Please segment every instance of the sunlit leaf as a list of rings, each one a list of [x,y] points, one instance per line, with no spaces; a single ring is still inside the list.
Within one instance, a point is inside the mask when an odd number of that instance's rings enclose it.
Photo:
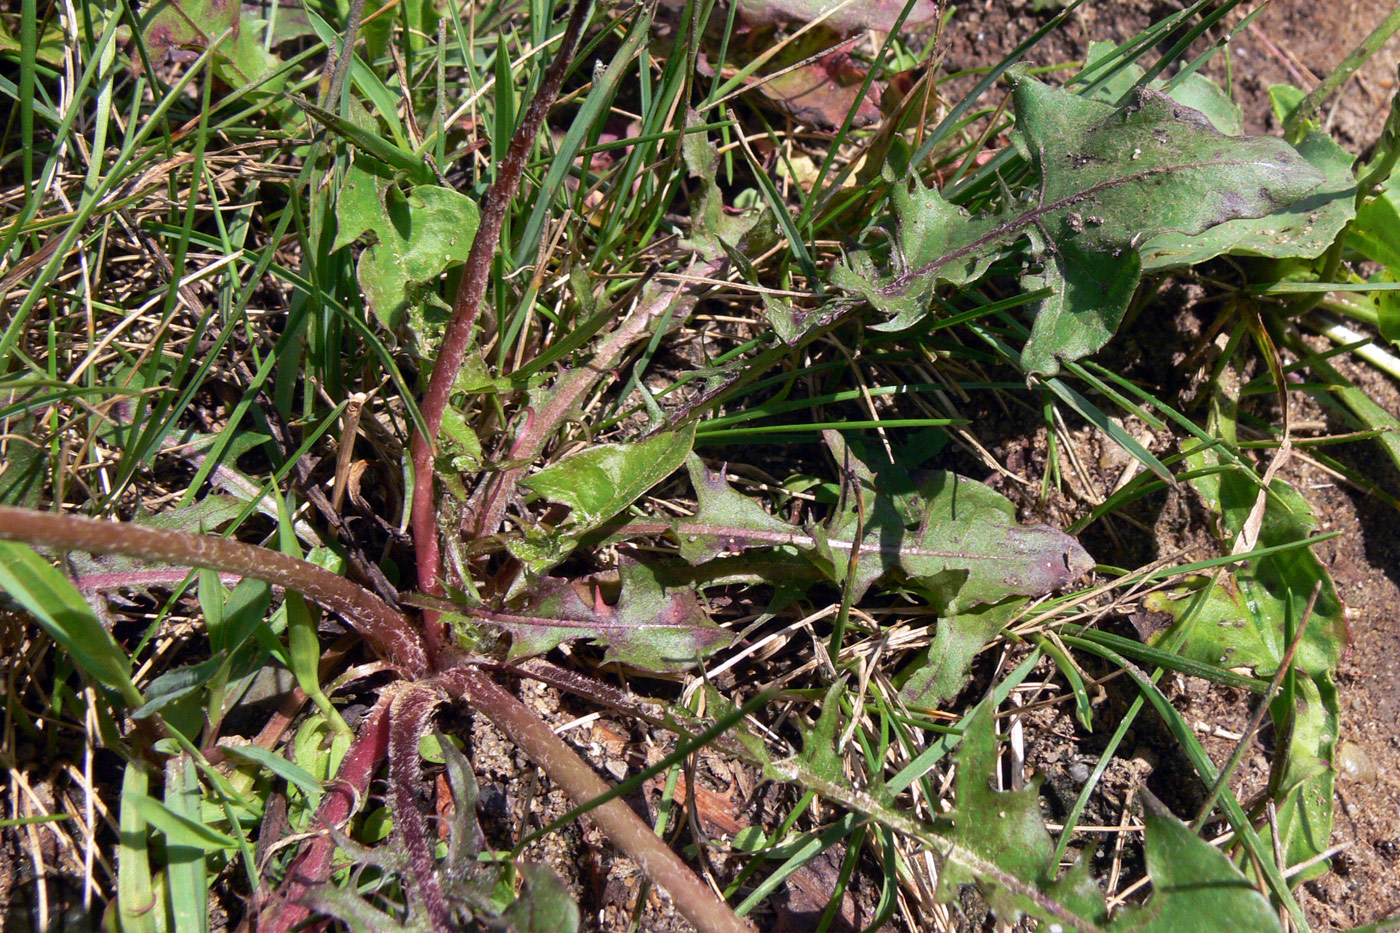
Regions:
[[[870,259],[853,256],[848,267],[833,271],[833,282],[864,297],[901,327],[914,323],[927,308],[929,295],[938,282],[964,283],[980,276],[991,259],[1024,238],[1030,245],[1023,285],[1028,289],[1048,287],[1052,295],[1040,302],[1022,361],[1025,371],[1049,375],[1058,371],[1060,359],[1077,359],[1097,351],[1115,332],[1142,272],[1138,248],[1152,237],[1169,231],[1192,236],[1227,221],[1270,214],[1318,189],[1325,177],[1282,140],[1263,137],[1238,138],[1221,135],[1204,115],[1151,90],[1138,90],[1130,102],[1117,108],[1021,76],[1015,88],[1016,147],[1035,172],[1036,184],[996,213],[967,217],[932,191],[917,191],[895,207],[900,247],[889,270],[879,275]]]
[[[548,500],[568,505],[572,510],[569,532],[577,533],[594,527],[611,518],[636,501],[648,490],[680,467],[694,443],[695,427],[693,423],[680,431],[666,432],[639,442],[598,445],[568,456],[524,480],[522,484]]]
[[[1221,852],[1194,834],[1148,792],[1143,791],[1147,872],[1153,883],[1153,895],[1145,906],[1125,908],[1110,928],[1115,933],[1177,933],[1181,931],[1216,931],[1227,925],[1230,930],[1245,933],[1271,933],[1282,930],[1276,913],[1269,903]]]
[[[370,158],[359,157],[348,173],[336,208],[339,228],[333,248],[337,249],[366,235],[371,241],[360,256],[356,275],[369,307],[386,327],[397,327],[416,290],[433,283],[451,266],[464,262],[470,250],[478,219],[477,207],[468,197],[450,189],[432,185],[417,185],[403,193],[391,172]]]
[[[130,676],[131,661],[94,614],[82,596],[62,574],[28,546],[19,542],[3,541],[0,545],[0,587],[36,619],[47,634],[65,650],[84,673],[120,694],[131,707],[140,706],[143,701]]]

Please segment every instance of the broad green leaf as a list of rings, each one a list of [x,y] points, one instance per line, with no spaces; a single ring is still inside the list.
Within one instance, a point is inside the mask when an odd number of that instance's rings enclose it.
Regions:
[[[1349,637],[1342,607],[1329,573],[1310,548],[1297,548],[1255,559],[1220,580],[1201,603],[1196,584],[1149,595],[1143,605],[1183,621],[1153,639],[1154,644],[1185,635],[1177,651],[1184,657],[1224,668],[1249,667],[1260,677],[1270,677],[1277,671],[1315,585],[1322,584],[1318,599],[1294,659],[1293,684],[1270,706],[1276,729],[1286,739],[1275,758],[1269,790],[1277,803],[1281,845],[1289,866],[1306,861],[1328,847],[1332,824],[1333,754],[1339,734],[1339,710],[1332,677]],[[1267,548],[1307,539],[1318,525],[1305,499],[1286,482],[1276,479],[1271,485],[1257,544]],[[1245,525],[1258,489],[1235,471],[1196,481],[1208,503],[1220,512],[1221,529],[1227,545]],[[1193,459],[1198,462],[1215,459],[1213,451]],[[1187,617],[1193,598],[1199,603]]]
[[[479,219],[476,205],[464,195],[450,189],[433,185],[417,185],[404,194],[390,171],[372,159],[357,157],[347,175],[336,208],[339,227],[332,249],[338,249],[366,235],[372,241],[360,255],[356,276],[371,310],[387,328],[395,328],[402,321],[405,310],[425,287],[435,285],[443,272],[467,259]]]
[[[606,658],[652,671],[686,670],[734,639],[730,632],[713,624],[692,589],[664,587],[651,567],[626,557],[619,560],[620,589],[614,605],[606,601],[602,590],[594,590],[586,600],[568,579],[542,577],[522,600],[499,610],[479,609],[460,614],[444,614],[468,634],[482,622],[511,635],[510,659],[542,654],[571,639],[587,638],[607,647]]]
[[[63,575],[27,545],[18,542],[0,541],[0,587],[34,617],[49,636],[69,654],[77,667],[98,682],[118,692],[130,707],[139,707],[143,701],[130,676],[131,660],[97,618],[83,597]]]
[[[1285,207],[1258,218],[1233,220],[1215,226],[1194,237],[1171,232],[1154,237],[1141,247],[1143,270],[1147,272],[1197,264],[1221,255],[1257,256],[1277,259],[1318,257],[1327,250],[1354,216],[1356,180],[1352,172],[1353,156],[1335,142],[1329,134],[1314,130],[1296,145],[1297,152],[1325,177],[1323,184],[1313,192]]]
[[[968,673],[978,653],[997,636],[1009,621],[1026,603],[1025,598],[1014,598],[1001,602],[977,607],[940,618],[931,644],[906,671],[907,677],[900,686],[900,698],[911,707],[934,708],[958,694],[965,686]]]
[[[980,276],[991,259],[1024,238],[1031,244],[1024,285],[1051,288],[1052,296],[1040,302],[1021,364],[1027,372],[1054,375],[1061,359],[1078,359],[1098,350],[1116,330],[1141,274],[1140,244],[1167,231],[1193,236],[1227,221],[1268,215],[1318,189],[1325,177],[1282,140],[1261,137],[1239,138],[1221,135],[1204,115],[1151,90],[1138,90],[1126,105],[1114,107],[1020,76],[1014,92],[1017,149],[1034,170],[1035,187],[1003,205],[1000,213],[966,217],[931,192],[917,191],[896,211],[898,244],[892,269],[877,275],[870,259],[853,256],[847,268],[833,271],[833,281],[908,326],[925,313],[932,288],[941,281],[960,283]]]
[[[1109,928],[1116,933],[1195,933],[1209,933],[1225,928],[1242,933],[1272,933],[1283,930],[1270,903],[1219,851],[1195,835],[1150,794],[1144,790],[1145,856],[1154,894],[1145,906],[1127,907]]]
[[[1129,103],[1117,109],[1028,80],[1020,80],[1014,93],[1018,146],[1040,177],[1028,226],[1034,257],[1045,263],[1044,282],[1060,289],[1063,305],[1050,301],[1039,311],[1022,358],[1025,370],[1053,374],[1060,358],[1077,359],[1097,350],[1117,328],[1138,277],[1136,247],[1146,239],[1166,231],[1195,235],[1225,221],[1267,215],[1320,187],[1324,177],[1282,140],[1263,137],[1243,138],[1222,136],[1204,115],[1155,92],[1140,90]]]
[[[827,432],[827,440],[838,462],[856,478],[861,494],[845,496],[845,504],[825,525],[800,527],[780,521],[729,487],[723,477],[709,472],[697,458],[689,465],[700,508],[692,519],[673,522],[673,531],[687,560],[697,564],[726,554],[739,571],[755,549],[770,549],[776,557],[800,553],[830,581],[841,585],[846,580],[852,548],[859,548],[853,585],[856,599],[883,577],[922,593],[941,610],[954,613],[1014,596],[1039,596],[1072,583],[1093,566],[1093,561],[1073,538],[1047,526],[1017,525],[1010,501],[980,483],[946,472],[930,472],[916,482],[902,468],[888,463],[878,476],[854,455],[838,432]]]
[[[142,34],[147,49],[153,58],[159,59],[175,49],[204,49],[227,32],[214,63],[215,73],[231,86],[237,88],[261,78],[276,66],[277,58],[264,50],[262,36],[266,22],[243,13],[243,5],[225,0],[160,0],[148,6],[142,5]]]
[[[1221,134],[1228,136],[1242,136],[1245,130],[1242,111],[1221,87],[1198,72],[1193,72],[1170,90],[1166,81],[1157,78],[1148,86],[1153,90],[1163,92],[1177,102],[1202,113]],[[1131,93],[1144,74],[1143,68],[1134,62],[1122,67],[1088,97],[1112,105]],[[1112,42],[1091,41],[1079,80],[1087,80],[1084,75],[1094,76],[1103,61],[1116,53],[1117,46]]]
[[[1251,667],[1260,677],[1270,677],[1276,671],[1287,648],[1287,634],[1299,623],[1314,585],[1321,581],[1322,590],[1293,664],[1295,668],[1313,676],[1334,671],[1348,638],[1342,607],[1329,573],[1309,548],[1296,548],[1252,561],[1214,587],[1195,615],[1179,653],[1186,657],[1224,667]],[[1284,481],[1277,479],[1272,483],[1257,546],[1272,547],[1306,539],[1318,524],[1304,498]],[[1251,509],[1257,488],[1234,472],[1222,475],[1220,499],[1207,502],[1221,510],[1221,523],[1229,533],[1241,527]],[[1152,594],[1144,603],[1150,608],[1180,616],[1196,592],[1196,585]],[[1154,637],[1154,644],[1170,638],[1169,630]]]
[[[566,457],[522,481],[523,485],[548,500],[569,506],[573,512],[567,530],[573,535],[597,527],[637,501],[645,492],[679,468],[692,449],[696,426],[693,422],[679,431],[667,432],[639,442],[607,444],[592,447]]]

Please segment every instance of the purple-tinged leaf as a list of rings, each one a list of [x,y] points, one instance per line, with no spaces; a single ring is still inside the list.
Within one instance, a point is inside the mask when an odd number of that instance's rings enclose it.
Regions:
[[[695,592],[688,588],[664,588],[653,568],[625,556],[619,560],[621,586],[616,605],[609,605],[597,589],[587,601],[568,579],[544,576],[519,605],[496,610],[474,609],[469,616],[447,613],[447,619],[468,629],[483,622],[511,635],[510,659],[540,655],[569,640],[586,638],[607,647],[606,659],[653,671],[683,671],[732,641],[732,634],[710,621]]]
[[[1002,206],[1001,213],[966,217],[932,190],[918,189],[912,196],[895,200],[901,246],[889,271],[878,275],[868,257],[854,256],[848,265],[833,270],[833,281],[894,318],[887,326],[905,328],[925,314],[933,288],[940,282],[963,283],[980,276],[991,259],[1024,238],[1030,241],[1029,265],[1022,284],[1029,290],[1049,287],[1051,295],[1040,302],[1021,364],[1027,372],[1055,374],[1061,359],[1078,359],[1098,350],[1115,332],[1142,272],[1138,248],[1150,238],[1169,232],[1192,237],[1227,221],[1271,215],[1322,186],[1325,176],[1283,140],[1264,137],[1229,137],[1218,132],[1206,116],[1157,92],[1140,89],[1129,103],[1117,108],[1020,76],[1014,92],[1017,149],[1036,173],[1036,187]]]
[[[1017,596],[1038,596],[1072,584],[1093,566],[1093,561],[1074,538],[1046,525],[1017,525],[1010,501],[984,485],[948,472],[932,472],[914,483],[909,479],[878,477],[848,451],[838,432],[827,432],[838,462],[851,472],[860,489],[826,525],[801,528],[781,521],[728,486],[722,476],[709,472],[696,457],[688,463],[700,506],[692,519],[672,523],[686,560],[698,564],[726,554],[739,555],[758,547],[801,553],[834,583],[845,583],[852,548],[859,548],[853,585],[857,599],[875,582],[889,575],[926,594],[941,611],[956,612]]]
[[[845,4],[838,0],[739,0],[739,10],[746,22],[753,24],[775,23],[789,21],[810,22],[839,6],[833,13],[822,21],[823,25],[839,33],[845,34],[861,30],[874,30],[887,32],[893,28],[906,4],[903,0],[859,0]],[[912,8],[904,21],[904,28],[910,28],[932,20],[938,15],[939,5],[931,0],[914,0]]]

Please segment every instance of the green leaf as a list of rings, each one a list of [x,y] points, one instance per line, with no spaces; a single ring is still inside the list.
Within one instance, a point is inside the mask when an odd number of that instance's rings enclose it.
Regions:
[[[1273,766],[1269,791],[1277,803],[1280,840],[1288,866],[1310,859],[1328,847],[1332,824],[1333,756],[1339,732],[1339,709],[1332,677],[1349,637],[1343,608],[1330,575],[1310,548],[1295,548],[1255,559],[1220,580],[1202,600],[1196,583],[1149,595],[1144,607],[1169,614],[1179,622],[1153,639],[1154,645],[1182,637],[1178,650],[1182,657],[1226,668],[1249,667],[1260,677],[1272,677],[1282,662],[1290,636],[1300,624],[1313,588],[1321,583],[1321,591],[1293,662],[1296,674],[1269,709],[1282,741]],[[1276,479],[1270,487],[1257,543],[1260,548],[1306,540],[1318,525],[1305,499],[1285,481]],[[1227,545],[1246,524],[1258,489],[1237,471],[1195,482],[1209,504],[1220,512],[1222,533]],[[1199,463],[1216,459],[1213,451],[1193,459]]]
[[[299,788],[305,793],[313,807],[323,794],[323,788],[314,775],[298,765],[260,746],[254,745],[225,745],[221,746],[227,755],[251,762],[267,769],[290,784]]]
[[[1225,221],[1268,215],[1319,188],[1325,177],[1282,140],[1260,137],[1238,138],[1221,135],[1204,115],[1151,90],[1137,90],[1129,103],[1116,108],[1021,76],[1014,91],[1017,127],[1014,142],[1038,179],[1033,189],[1003,203],[1001,213],[966,217],[938,196],[917,189],[897,211],[899,247],[892,270],[877,275],[870,259],[854,255],[846,268],[833,271],[833,282],[864,297],[905,327],[927,312],[928,297],[938,282],[963,283],[981,275],[993,257],[1025,238],[1031,245],[1023,284],[1029,288],[1049,287],[1052,295],[1041,302],[1021,361],[1025,371],[1052,375],[1062,359],[1078,359],[1098,350],[1116,330],[1141,273],[1140,244],[1167,231],[1193,236]]]
[[[124,803],[129,802],[142,818],[165,834],[168,844],[197,849],[206,852],[234,849],[238,845],[233,838],[181,813],[177,813],[164,803],[146,795],[133,793],[129,798],[124,798]]]
[[[564,885],[552,869],[545,865],[525,862],[519,867],[524,886],[516,900],[502,913],[502,918],[512,929],[521,933],[575,933],[580,928],[581,916],[579,908]]]
[[[1251,561],[1215,586],[1195,613],[1178,652],[1185,657],[1228,668],[1251,667],[1261,677],[1270,677],[1277,669],[1287,648],[1287,634],[1300,620],[1314,586],[1321,581],[1322,590],[1294,661],[1295,668],[1314,676],[1334,671],[1348,638],[1343,609],[1330,576],[1310,548],[1296,548]],[[1272,547],[1306,539],[1318,524],[1304,498],[1282,479],[1272,483],[1257,546]],[[1221,479],[1219,499],[1206,501],[1220,509],[1228,543],[1247,517],[1258,488],[1237,473],[1225,473]],[[1182,618],[1200,584],[1190,585],[1149,595],[1146,607]],[[1154,645],[1171,639],[1170,629],[1153,638]]]
[[[1222,136],[1204,115],[1155,92],[1140,89],[1131,102],[1117,109],[1029,80],[1020,80],[1014,93],[1018,147],[1041,177],[1028,230],[1034,256],[1045,263],[1044,281],[1072,298],[1072,303],[1047,302],[1038,315],[1022,357],[1025,370],[1053,374],[1060,358],[1077,359],[1097,350],[1117,328],[1138,276],[1135,246],[1162,231],[1195,235],[1225,221],[1266,215],[1318,189],[1324,178],[1282,140],[1264,137],[1242,138]],[[1095,279],[1088,276],[1086,265],[1095,268]],[[1082,325],[1078,334],[1068,322]]]
[[[870,255],[859,251],[831,269],[832,284],[863,297],[877,310],[891,317],[872,329],[886,331],[902,330],[918,322],[927,312],[932,292],[937,285],[963,286],[984,276],[1005,236],[999,218],[991,216],[972,217],[966,210],[948,203],[936,189],[924,187],[916,176],[908,184],[898,180],[891,192],[896,223],[895,267],[886,275],[879,274]]]
[[[974,606],[999,602],[1010,596],[1039,596],[1071,584],[1095,564],[1074,538],[1046,525],[1018,525],[1011,502],[985,485],[946,471],[931,471],[916,479],[895,464],[886,465],[877,475],[854,455],[839,432],[827,431],[825,437],[837,463],[854,473],[863,495],[846,495],[846,505],[819,532],[815,562],[843,584],[857,529],[862,532],[854,586],[857,599],[876,580],[892,572],[943,611],[955,613]],[[865,512],[857,516],[862,499]]]
[[[667,432],[639,442],[598,445],[568,456],[524,480],[522,484],[544,498],[569,506],[572,510],[568,531],[575,534],[597,527],[635,502],[648,490],[680,467],[693,447],[696,426],[694,422],[679,431]]]
[[[215,73],[228,84],[236,88],[261,78],[276,66],[278,59],[263,49],[262,36],[266,22],[243,14],[241,4],[225,0],[159,0],[152,4],[142,6],[142,35],[148,52],[157,60],[177,49],[204,49],[227,32],[214,63]]]
[[[595,589],[587,603],[569,579],[542,577],[518,605],[497,610],[479,609],[467,614],[445,614],[452,621],[468,630],[483,622],[511,634],[510,659],[542,654],[569,640],[586,637],[608,648],[606,658],[653,671],[685,670],[732,641],[733,635],[711,622],[692,589],[664,587],[651,567],[625,557],[619,559],[620,589],[615,605],[605,601],[603,592]]]
[[[151,876],[148,852],[147,823],[131,801],[136,797],[145,797],[149,782],[149,775],[139,763],[129,762],[126,766],[123,779],[119,829],[117,903],[120,930],[132,933],[155,933],[164,926]]]
[[[145,689],[146,702],[131,712],[132,717],[136,719],[146,718],[168,705],[197,690],[209,682],[225,661],[223,654],[217,654],[206,661],[169,670],[154,678]]]
[[[847,495],[844,506],[823,526],[796,527],[779,520],[729,487],[723,477],[709,472],[696,457],[688,465],[700,505],[694,518],[672,523],[686,560],[696,564],[726,554],[739,571],[753,549],[772,549],[777,557],[800,553],[832,583],[845,583],[852,549],[859,548],[853,585],[856,599],[878,581],[886,578],[918,591],[944,612],[955,613],[1017,595],[1038,596],[1068,585],[1092,568],[1094,561],[1072,537],[1045,525],[1017,525],[1010,501],[984,485],[952,473],[937,471],[922,475],[916,483],[902,467],[887,463],[878,476],[849,449],[838,431],[825,433],[837,462],[854,475],[861,495]]]
[[[0,504],[33,508],[39,506],[49,467],[48,449],[38,441],[43,437],[33,412],[23,410],[18,414],[0,420],[0,461],[5,465],[0,474]],[[22,396],[19,392],[0,392],[0,407],[8,407],[21,402]]]
[[[1144,906],[1127,907],[1109,928],[1116,933],[1180,933],[1216,931],[1226,922],[1230,930],[1242,933],[1271,933],[1282,929],[1271,905],[1224,855],[1189,830],[1144,789],[1145,852],[1148,873],[1153,883],[1153,898]]]
[[[705,260],[722,259],[732,249],[746,254],[750,251],[741,248],[741,243],[762,217],[762,211],[752,211],[737,215],[726,213],[723,196],[717,182],[719,161],[717,149],[703,132],[687,132],[682,140],[682,150],[687,167],[700,184],[700,196],[694,200],[689,236],[681,240],[681,247],[696,250]],[[691,130],[704,122],[694,110],[686,109],[686,129]]]
[[[1053,880],[1055,847],[1038,809],[1038,777],[1022,790],[998,792],[991,783],[998,768],[994,707],[990,700],[983,700],[965,722],[963,737],[955,757],[953,829],[944,833],[949,839],[1015,877],[1043,888]],[[1014,922],[1028,907],[1021,898],[1009,895],[1005,890],[951,860],[941,867],[936,895],[942,901],[955,899],[960,885],[975,882],[1003,924]]]
[[[1026,603],[1025,598],[1013,598],[1002,602],[975,607],[966,611],[940,618],[931,644],[906,671],[899,695],[910,707],[935,708],[959,693],[965,685],[968,673],[978,653],[999,634],[1008,622]]]
[[[467,259],[478,222],[477,206],[464,195],[450,189],[433,185],[415,185],[405,195],[390,172],[370,158],[357,157],[347,175],[336,207],[339,229],[332,249],[338,249],[367,234],[373,242],[361,253],[356,274],[370,309],[386,327],[393,329],[402,321],[405,310],[425,286],[435,285],[445,271]]]
[[[0,541],[0,586],[37,620],[46,633],[69,654],[77,667],[98,682],[118,692],[129,707],[139,707],[144,701],[130,677],[131,661],[100,622],[82,596],[64,576],[27,545],[18,542]]]
[[[266,618],[271,602],[271,588],[264,582],[249,578],[240,581],[228,595],[217,626],[210,626],[209,632],[211,651],[232,657]]]
[[[1257,218],[1235,220],[1220,224],[1196,236],[1187,236],[1172,232],[1154,237],[1141,248],[1143,271],[1148,272],[1197,264],[1221,255],[1238,255],[1274,258],[1315,258],[1325,253],[1355,214],[1355,178],[1352,172],[1353,156],[1335,142],[1329,134],[1313,130],[1296,146],[1297,152],[1325,177],[1323,184],[1313,192],[1282,209]]]
[[[1175,101],[1202,113],[1219,132],[1227,136],[1239,136],[1244,134],[1243,112],[1218,85],[1196,71],[1172,87],[1159,78],[1148,85],[1152,90],[1164,92]],[[1133,62],[1121,68],[1088,96],[1092,99],[1113,105],[1130,93],[1145,73],[1142,67]],[[1092,41],[1080,74],[1080,81],[1089,80],[1085,75],[1093,75],[1104,60],[1116,55],[1117,46],[1110,42]]]

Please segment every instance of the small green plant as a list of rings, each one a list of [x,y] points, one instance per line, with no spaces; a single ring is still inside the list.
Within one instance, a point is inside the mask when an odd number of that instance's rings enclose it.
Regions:
[[[1051,4],[1047,25],[981,77],[921,71],[944,27],[935,4],[686,3],[682,10],[576,4],[562,23],[548,4],[362,3],[250,9],[172,0],[139,9],[77,3],[78,23],[0,14],[0,53],[21,64],[3,169],[34,191],[0,227],[5,468],[0,474],[0,587],[60,650],[45,663],[60,716],[90,702],[92,735],[120,756],[109,929],[208,929],[214,898],[243,897],[256,928],[579,929],[582,910],[550,868],[524,856],[537,837],[585,813],[698,930],[740,930],[823,851],[838,851],[840,884],[811,909],[814,928],[832,928],[857,874],[874,890],[862,927],[879,928],[912,902],[931,912],[973,884],[1001,922],[1031,916],[1059,929],[1175,930],[1206,914],[1254,931],[1309,926],[1292,888],[1327,868],[1340,709],[1334,675],[1348,634],[1307,502],[1280,474],[1294,450],[1288,372],[1304,368],[1400,464],[1396,422],[1299,336],[1330,312],[1393,332],[1395,114],[1365,169],[1307,119],[1317,102],[1276,89],[1289,140],[1248,136],[1229,97],[1185,53],[1239,3],[1201,0],[1118,47],[1097,44],[1062,88],[1016,64],[1081,4]],[[1111,910],[1075,833],[1109,761],[1148,705],[1195,770],[1201,804],[1188,824],[1144,793],[1142,863],[1152,896]],[[1156,313],[1143,282],[1216,263],[1230,282],[1201,418],[1094,359],[1135,316]],[[1046,826],[1035,779],[999,761],[998,710],[1038,672],[1085,730],[1095,727],[1095,692],[1117,677],[1132,697],[1055,837]],[[494,724],[577,805],[559,821],[506,840],[479,821],[475,762],[436,726],[457,702]],[[1097,521],[1107,524],[1170,482],[1212,512],[1218,555],[1127,570],[1076,537]],[[613,787],[501,679],[527,677],[646,724],[660,752]],[[724,841],[707,837],[695,794],[678,810],[703,749],[779,786],[780,812]],[[1218,768],[1158,683],[1167,671],[1237,689],[1260,704],[1228,765]],[[1136,469],[1062,528],[1028,517],[1075,468],[1066,418],[1089,426]],[[989,455],[972,413],[996,406],[1042,414],[1047,459],[1040,489]],[[1265,714],[1277,736],[1267,787],[1246,801],[1230,781]],[[1250,392],[1278,397],[1270,460],[1256,465],[1240,429]],[[1130,640],[1093,624],[1127,606],[1170,620],[1153,636]],[[949,468],[956,445],[1027,488],[1011,496]],[[252,737],[230,735],[266,679],[288,674]],[[656,780],[665,788],[651,824],[620,798]],[[178,645],[167,634],[190,586],[201,625]],[[110,604],[117,593],[160,608],[141,632]],[[814,151],[775,124],[795,116],[827,134]],[[1180,439],[1176,453],[1138,439],[1124,417]],[[940,112],[939,83],[977,77],[973,89]],[[706,879],[667,841],[681,821]],[[129,283],[113,268],[127,240],[142,263]],[[1341,272],[1352,257],[1385,267],[1369,280]],[[874,24],[886,31],[875,47],[839,36]],[[341,698],[355,688],[375,699],[356,719]],[[61,64],[79,77],[68,98],[53,96]],[[1229,827],[1223,852],[1200,838],[1204,826]]]

